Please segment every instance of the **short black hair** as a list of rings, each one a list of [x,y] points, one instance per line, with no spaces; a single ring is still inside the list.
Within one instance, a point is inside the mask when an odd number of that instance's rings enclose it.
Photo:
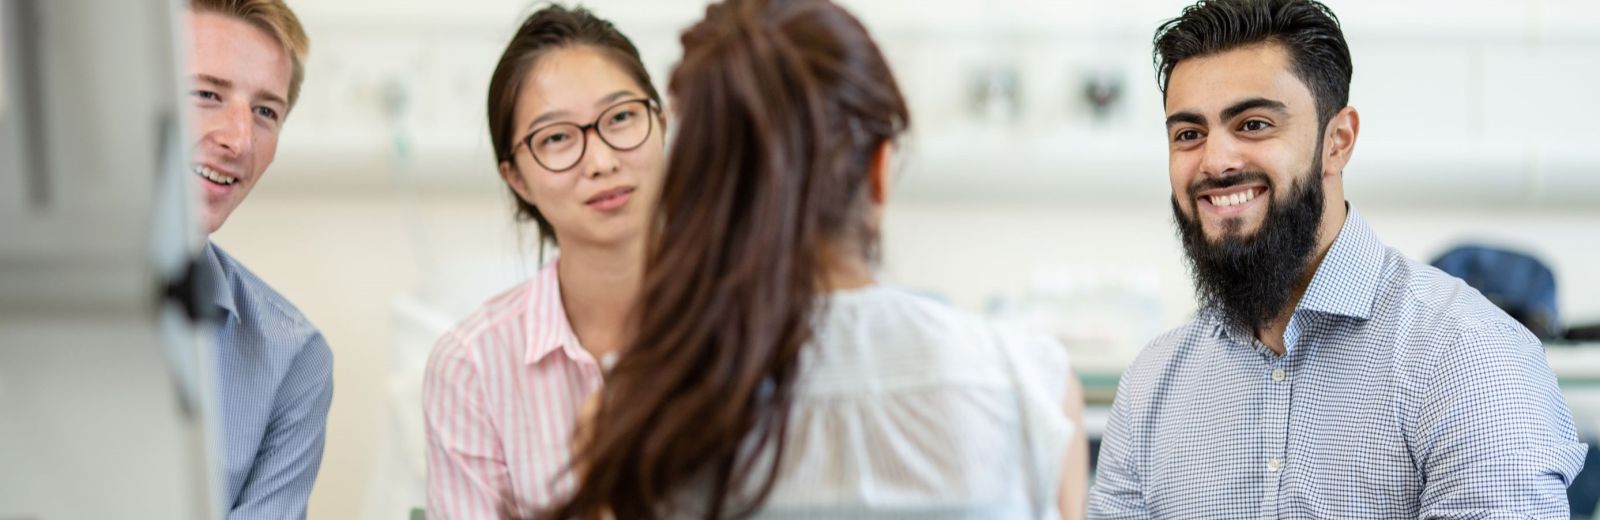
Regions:
[[[1320,129],[1348,104],[1352,64],[1348,47],[1337,18],[1327,6],[1315,0],[1202,0],[1184,9],[1181,15],[1162,24],[1155,32],[1153,54],[1159,86],[1165,100],[1171,74],[1177,64],[1190,58],[1212,55],[1258,44],[1279,44],[1286,50],[1296,76],[1309,88],[1316,103]]]

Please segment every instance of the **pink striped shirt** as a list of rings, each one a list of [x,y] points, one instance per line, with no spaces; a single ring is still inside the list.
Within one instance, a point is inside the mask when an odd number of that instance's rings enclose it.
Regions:
[[[428,360],[423,389],[424,411],[428,442],[427,515],[429,520],[496,519],[500,501],[513,496],[519,508],[543,508],[572,490],[575,482],[563,472],[571,457],[571,437],[577,412],[583,401],[602,385],[601,369],[594,357],[580,346],[569,324],[561,298],[554,260],[531,279],[491,299],[442,337]]]

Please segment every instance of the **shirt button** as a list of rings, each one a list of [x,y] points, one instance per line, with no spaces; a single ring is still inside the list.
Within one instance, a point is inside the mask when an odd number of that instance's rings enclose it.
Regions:
[[[1271,375],[1273,381],[1278,382],[1282,382],[1286,377],[1286,372],[1282,369],[1274,369]]]
[[[1271,472],[1278,472],[1281,468],[1282,464],[1279,458],[1270,458],[1267,464],[1268,470]]]

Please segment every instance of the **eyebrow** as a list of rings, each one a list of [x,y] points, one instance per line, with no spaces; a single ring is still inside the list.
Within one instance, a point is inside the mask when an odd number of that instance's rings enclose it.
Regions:
[[[630,96],[634,96],[634,93],[626,90],[619,90],[608,95],[602,98],[595,103],[596,108],[614,103]]]
[[[1169,128],[1181,123],[1188,123],[1204,127],[1207,123],[1205,117],[1197,113],[1185,111],[1172,114],[1166,118],[1166,127]]]
[[[217,86],[223,88],[231,89],[233,86],[233,82],[225,79],[207,74],[195,74],[193,77],[199,81]]]
[[[1281,116],[1287,116],[1287,106],[1282,102],[1270,99],[1257,97],[1240,101],[1224,109],[1221,113],[1221,120],[1226,121],[1232,119],[1245,112],[1255,109],[1265,109],[1275,112]],[[1190,111],[1186,111],[1173,114],[1167,117],[1165,125],[1170,129],[1174,125],[1184,123],[1193,124],[1199,126],[1206,126],[1207,120],[1203,115]]]
[[[201,73],[203,74],[195,74],[194,78],[200,81],[214,86],[221,89],[233,89],[235,86],[234,82],[220,77]],[[274,102],[287,108],[288,104],[284,98],[270,91],[261,90],[255,93],[257,97],[269,102]]]
[[[255,94],[263,100],[276,103],[283,107],[288,108],[290,104],[283,98],[274,93],[267,91],[259,91]]]
[[[559,117],[570,115],[570,112],[565,110],[556,110],[542,114],[529,123],[525,129],[530,131],[543,124]],[[594,104],[597,108],[614,103],[620,100],[637,94],[627,90],[618,90],[599,99]]]
[[[1272,111],[1281,115],[1287,115],[1286,105],[1282,102],[1270,99],[1257,97],[1241,101],[1228,107],[1221,112],[1221,117],[1223,121],[1230,120],[1239,115],[1247,111],[1254,109],[1264,109]]]

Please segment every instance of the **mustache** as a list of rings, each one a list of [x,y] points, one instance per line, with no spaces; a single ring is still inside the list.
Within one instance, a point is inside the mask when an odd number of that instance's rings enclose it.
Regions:
[[[1263,171],[1258,170],[1254,171],[1248,171],[1222,177],[1205,177],[1190,184],[1187,191],[1192,199],[1194,193],[1214,189],[1223,189],[1250,183],[1264,183],[1270,191],[1274,186],[1272,179]]]

